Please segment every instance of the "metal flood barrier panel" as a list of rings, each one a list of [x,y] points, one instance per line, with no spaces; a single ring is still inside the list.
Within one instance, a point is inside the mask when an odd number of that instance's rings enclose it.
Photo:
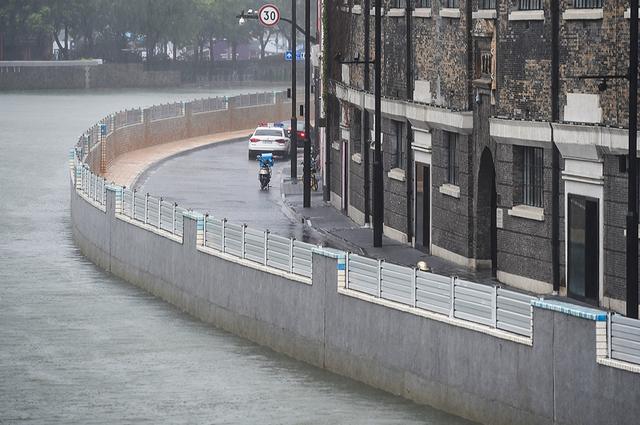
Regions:
[[[245,226],[244,246],[245,258],[264,265],[265,259],[265,232],[246,227]]]
[[[494,327],[495,323],[495,294],[496,288],[493,286],[484,285],[455,278],[453,291],[454,299],[454,317]]]
[[[285,271],[290,271],[291,245],[293,240],[287,238],[269,233],[267,233],[267,265]]]
[[[497,288],[497,320],[496,327],[503,330],[530,337],[532,336],[532,312],[531,301],[537,297],[501,288]]]
[[[347,258],[347,287],[362,292],[375,296],[380,296],[380,288],[379,284],[380,278],[380,264],[379,260],[361,256],[354,254],[349,254]]]
[[[449,315],[451,310],[451,298],[452,278],[447,277],[423,271],[418,271],[416,279],[416,307],[442,314]]]
[[[613,359],[638,364],[640,364],[640,320],[628,318],[618,314],[614,314],[610,316],[610,357]]]
[[[312,276],[312,249],[316,246],[314,245],[293,239],[292,260],[292,272],[303,276],[310,277]]]
[[[383,261],[380,264],[380,278],[381,276],[380,294],[381,298],[409,305],[414,306],[415,290],[414,280],[415,270],[409,267],[397,265]]]

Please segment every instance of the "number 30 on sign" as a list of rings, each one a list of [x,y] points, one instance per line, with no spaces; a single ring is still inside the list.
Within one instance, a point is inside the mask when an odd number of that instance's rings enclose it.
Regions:
[[[262,6],[259,10],[259,19],[260,23],[264,26],[269,27],[275,26],[279,22],[280,18],[280,11],[275,5],[271,4],[267,4]]]

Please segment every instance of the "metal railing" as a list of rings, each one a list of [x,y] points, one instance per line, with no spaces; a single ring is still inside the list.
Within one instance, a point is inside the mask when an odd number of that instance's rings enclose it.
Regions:
[[[574,0],[574,8],[579,9],[598,8],[602,8],[602,0]]]
[[[485,285],[452,277],[447,277],[384,261],[353,254],[347,254],[346,264],[347,288],[362,292],[375,297],[408,305],[417,308],[507,331],[528,337],[532,337],[532,313],[531,302],[535,297],[490,285]]]
[[[518,0],[518,10],[541,10],[542,8],[542,0]]]
[[[183,231],[183,213],[187,211],[176,203],[167,201],[162,198],[153,197],[147,193],[142,194],[134,190],[122,188],[122,214],[143,224],[149,225],[157,229],[162,230],[174,235],[182,237]]]
[[[629,318],[616,314],[610,314],[608,317],[607,328],[608,326],[608,357],[612,359],[631,363],[640,364],[640,320]]]
[[[170,118],[179,117],[184,115],[184,103],[180,102],[166,104],[156,105],[150,107],[150,117],[151,121],[155,121]]]
[[[80,181],[73,181],[76,185],[76,189],[97,204],[104,207],[106,203],[106,189],[107,185],[105,179],[92,173],[86,165],[82,164],[80,165],[76,165],[75,177]]]
[[[126,110],[115,113],[115,128],[117,129],[125,127],[131,125],[138,124],[142,123],[143,119],[143,114],[142,109],[138,108],[136,109]]]
[[[227,101],[226,97],[216,97],[214,98],[207,98],[199,99],[189,102],[191,109],[192,113],[199,113],[223,110],[227,109]]]
[[[250,228],[245,224],[240,225],[231,223],[225,218],[219,219],[207,215],[204,220],[203,239],[202,245],[220,252],[231,255],[240,259],[248,260],[258,264],[294,274],[310,278],[312,274],[312,249],[316,247],[315,245],[273,234],[266,230],[262,231]]]

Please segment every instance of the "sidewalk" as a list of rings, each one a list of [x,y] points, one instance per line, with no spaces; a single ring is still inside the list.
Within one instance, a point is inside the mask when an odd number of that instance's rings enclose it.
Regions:
[[[119,185],[130,187],[135,184],[140,175],[151,166],[163,160],[184,152],[193,150],[213,144],[227,141],[244,137],[253,132],[254,129],[246,129],[244,130],[234,131],[190,138],[157,145],[133,151],[124,154],[115,159],[106,172],[105,177],[108,181],[112,181]]]
[[[397,264],[409,266],[415,266],[418,261],[425,260],[433,272],[441,275],[450,276],[454,275],[466,280],[484,283],[497,283],[490,270],[474,271],[434,256],[429,255],[408,245],[383,236],[382,247],[373,247],[373,232],[371,228],[363,228],[322,199],[322,187],[311,193],[311,207],[307,209],[303,208],[303,198],[301,181],[294,185],[289,177],[290,171],[287,167],[283,172],[283,177],[281,181],[281,190],[284,206],[300,221],[304,221],[306,225],[323,234],[330,240],[341,246],[346,246],[353,253],[390,261]]]

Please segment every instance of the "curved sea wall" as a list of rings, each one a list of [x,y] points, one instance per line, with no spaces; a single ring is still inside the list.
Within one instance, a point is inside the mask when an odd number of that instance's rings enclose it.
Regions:
[[[277,98],[270,104],[244,106],[243,119],[227,109],[239,101],[209,102],[210,111],[193,113],[203,105],[165,107],[136,112],[122,112],[103,121],[105,136],[88,131],[70,155],[72,224],[75,241],[86,257],[104,269],[160,297],[204,321],[301,360],[434,407],[487,424],[632,424],[640,417],[640,366],[611,357],[611,317],[608,313],[555,301],[538,299],[499,288],[431,274],[296,241],[181,208],[160,198],[141,196],[120,186],[107,184],[97,173],[123,152],[204,132],[230,130],[229,123],[215,120],[244,120],[253,111],[277,110]]]

